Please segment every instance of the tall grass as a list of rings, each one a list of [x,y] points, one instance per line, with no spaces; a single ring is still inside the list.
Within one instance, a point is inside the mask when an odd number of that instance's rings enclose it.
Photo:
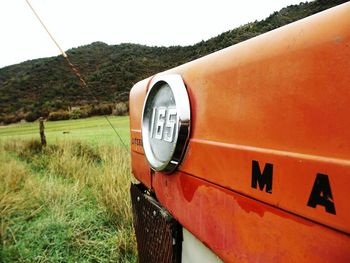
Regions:
[[[136,262],[136,248],[132,225],[132,218],[129,193],[130,179],[130,166],[129,155],[121,148],[106,146],[91,146],[80,142],[68,141],[61,141],[43,148],[37,141],[0,142],[0,262]]]

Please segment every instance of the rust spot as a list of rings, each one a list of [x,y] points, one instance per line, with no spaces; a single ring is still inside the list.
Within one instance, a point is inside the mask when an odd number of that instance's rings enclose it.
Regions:
[[[182,193],[187,202],[191,202],[193,198],[194,194],[197,190],[200,185],[200,183],[198,183],[198,180],[194,180],[192,177],[188,176],[181,176],[180,179],[180,185],[181,185],[180,189],[182,189]]]
[[[335,36],[334,42],[339,44],[343,42],[343,37],[339,36],[337,36],[336,38]]]
[[[235,198],[237,203],[240,207],[242,209],[246,212],[249,213],[255,213],[261,217],[263,217],[265,212],[267,211],[265,207],[263,206],[258,202],[254,202],[251,200],[247,198]]]

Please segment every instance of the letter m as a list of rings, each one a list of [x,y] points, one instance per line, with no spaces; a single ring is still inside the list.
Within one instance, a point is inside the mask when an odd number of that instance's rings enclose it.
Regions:
[[[266,164],[264,168],[262,174],[258,161],[253,160],[252,163],[252,176],[251,187],[256,189],[258,184],[260,188],[258,189],[263,190],[265,186],[265,192],[272,194],[272,189],[273,169],[273,164],[267,163]]]

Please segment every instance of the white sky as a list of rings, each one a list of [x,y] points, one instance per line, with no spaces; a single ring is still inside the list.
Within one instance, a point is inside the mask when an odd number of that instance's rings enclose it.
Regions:
[[[131,43],[136,43],[154,46],[188,45],[196,43],[202,40],[206,40],[228,30],[233,29],[248,22],[262,19],[288,5],[303,2],[298,0],[165,0],[29,0],[39,14],[48,28],[64,50],[97,41],[101,41],[108,44]],[[25,0],[0,0],[0,67],[21,62],[30,59],[58,55],[59,51],[36,19]]]

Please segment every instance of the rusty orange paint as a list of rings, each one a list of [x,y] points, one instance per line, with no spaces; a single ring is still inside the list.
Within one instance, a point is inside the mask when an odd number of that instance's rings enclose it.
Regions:
[[[131,158],[132,172],[134,176],[148,188],[152,188],[151,182],[151,178],[150,169],[144,155],[143,146],[134,142],[140,140],[142,145],[141,126],[141,121],[143,105],[144,100],[146,95],[148,83],[150,79],[147,79],[136,84],[132,89],[130,93],[130,112],[129,110],[130,118],[130,132]]]
[[[178,172],[169,177],[158,173],[155,174],[153,185],[159,200],[180,222],[226,262],[349,262],[349,237],[320,225],[283,211],[279,209],[244,196],[183,173]]]
[[[132,145],[133,170],[136,177],[154,191],[161,202],[184,226],[227,262],[283,262],[287,261],[350,262],[350,106],[350,2],[326,11],[159,74],[180,74],[186,84],[191,104],[191,137],[183,162],[175,174],[167,175],[156,173],[152,179],[141,145]],[[336,214],[328,213],[321,204],[314,208],[307,205],[317,174],[327,174],[332,191]],[[134,85],[130,97],[131,138],[141,138],[141,123],[142,109],[150,78]],[[271,194],[251,187],[252,161],[257,161],[262,169],[266,163],[273,164],[273,181]]]

